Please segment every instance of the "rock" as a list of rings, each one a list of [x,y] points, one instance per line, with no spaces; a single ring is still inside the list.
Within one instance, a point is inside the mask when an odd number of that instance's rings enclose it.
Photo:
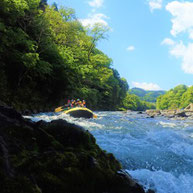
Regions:
[[[153,117],[161,115],[161,114],[160,110],[146,110],[146,114],[150,116],[150,117],[153,116]]]
[[[22,112],[23,115],[28,115],[32,114],[29,110],[25,110],[23,111]]]
[[[0,106],[8,106],[2,101],[0,101]]]
[[[145,117],[148,118],[155,118],[152,114],[152,116]]]
[[[186,116],[189,117],[193,117],[193,112],[187,111],[185,111]]]
[[[186,113],[183,111],[179,112],[176,112],[175,116],[180,117],[187,117]]]
[[[177,110],[163,110],[162,109],[161,114],[166,117],[171,118],[175,117],[176,111]]]
[[[88,193],[102,193],[106,192],[111,193],[145,193],[142,187],[128,175],[125,174],[124,171],[118,172],[122,167],[112,154],[105,153],[96,143],[95,138],[87,131],[81,127],[67,122],[63,120],[58,120],[48,123],[41,121],[34,123],[22,117],[20,113],[11,108],[0,104],[0,181],[1,193],[27,193],[54,193],[52,192],[60,193],[64,192],[77,193],[81,192]]]
[[[122,170],[118,172],[117,171],[117,175],[120,179],[121,180],[125,183],[122,184],[124,184],[121,189],[121,190],[125,189],[125,192],[127,188],[129,191],[127,192],[143,193],[144,191],[142,187],[134,180],[132,178],[126,171]],[[116,191],[119,192],[119,190]]]
[[[154,193],[156,192],[152,190],[148,190],[147,193]]]

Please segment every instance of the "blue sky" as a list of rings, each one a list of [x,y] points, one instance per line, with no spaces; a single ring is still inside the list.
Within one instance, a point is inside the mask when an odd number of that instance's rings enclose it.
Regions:
[[[189,1],[153,0],[72,0],[48,0],[49,5],[55,2],[59,5],[74,8],[78,17],[84,26],[89,24],[92,25],[97,22],[100,22],[108,26],[112,29],[108,33],[108,39],[100,41],[96,46],[113,59],[113,68],[117,69],[122,77],[126,78],[130,87],[140,87],[149,90],[157,90],[161,89],[168,90],[180,84],[192,85],[193,79],[193,1]]]

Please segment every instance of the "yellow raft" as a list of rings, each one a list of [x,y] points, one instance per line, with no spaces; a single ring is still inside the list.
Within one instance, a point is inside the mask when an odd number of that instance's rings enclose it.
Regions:
[[[63,113],[68,114],[73,117],[78,118],[82,118],[80,117],[85,118],[97,118],[97,117],[90,109],[83,107],[78,107],[72,108],[68,110],[64,110],[60,107],[59,107],[55,109],[55,112],[59,112],[63,111]]]

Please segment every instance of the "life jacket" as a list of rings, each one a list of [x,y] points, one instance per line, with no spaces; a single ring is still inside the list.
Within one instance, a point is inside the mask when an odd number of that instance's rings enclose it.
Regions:
[[[86,107],[86,103],[87,102],[83,101],[82,106],[85,107]]]

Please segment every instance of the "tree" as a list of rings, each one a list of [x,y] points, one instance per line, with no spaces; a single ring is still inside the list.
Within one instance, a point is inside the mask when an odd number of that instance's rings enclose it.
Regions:
[[[105,39],[107,38],[106,33],[107,32],[109,31],[109,27],[100,23],[97,23],[92,26],[88,26],[87,29],[87,34],[92,37],[92,41],[90,42],[90,46],[88,48],[88,60],[90,60],[90,56],[94,48],[99,40]]]
[[[39,4],[39,8],[45,11],[45,9],[48,4],[47,5],[47,0],[41,0]]]
[[[157,107],[157,109],[175,109],[179,108],[183,106],[181,103],[182,97],[184,95],[183,99],[184,102],[185,98],[184,98],[186,95],[183,94],[188,90],[188,87],[184,85],[179,85],[177,86],[173,89],[170,90],[163,95],[159,97],[158,98],[156,103]]]
[[[18,109],[35,108],[45,109],[45,105],[52,106],[57,106],[65,103],[68,98],[77,98],[86,99],[88,107],[107,110],[116,110],[122,105],[128,89],[128,85],[126,80],[120,77],[119,73],[111,67],[113,60],[97,48],[97,42],[106,38],[107,26],[103,26],[99,24],[86,29],[76,18],[74,9],[62,7],[59,10],[56,5],[52,6],[47,5],[47,1],[31,0],[2,0],[0,3],[0,73],[0,99],[9,103]]]

